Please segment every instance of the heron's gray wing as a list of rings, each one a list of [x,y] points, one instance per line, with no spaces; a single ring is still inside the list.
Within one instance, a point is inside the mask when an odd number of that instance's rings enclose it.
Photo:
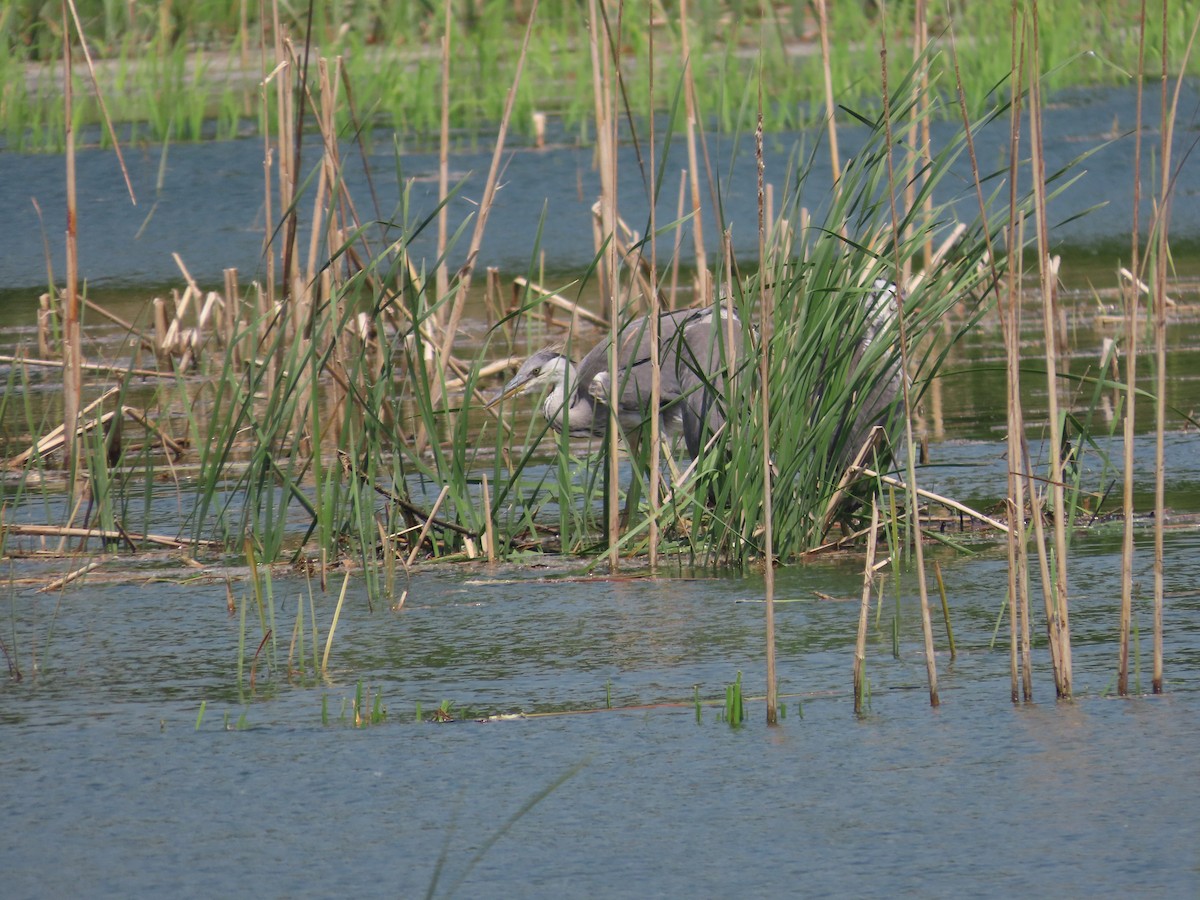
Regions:
[[[623,425],[628,428],[642,424],[648,415],[652,398],[652,365],[650,323],[649,317],[643,316],[630,321],[620,332],[617,357],[617,410]],[[673,407],[682,393],[671,354],[684,323],[698,314],[694,309],[660,314],[660,408],[664,423],[670,429],[678,426],[678,411]],[[611,389],[608,356],[609,341],[605,340],[595,346],[580,365],[580,380],[587,379],[588,390],[595,399],[607,404],[614,393]]]
[[[843,453],[846,462],[858,452],[872,426],[885,424],[896,407],[902,391],[900,356],[895,346],[897,338],[895,323],[896,315],[895,285],[880,279],[873,284],[874,292],[866,295],[863,302],[865,319],[863,334],[854,350],[851,371],[852,377],[864,383],[865,396],[851,424]]]
[[[716,314],[711,310],[702,310],[689,319],[680,322],[680,327],[673,337],[669,356],[672,360],[674,373],[679,386],[682,427],[690,456],[696,457],[708,440],[726,421],[725,375],[731,365],[737,365],[740,356],[738,349],[742,339],[741,325],[735,316],[729,319],[724,312]]]

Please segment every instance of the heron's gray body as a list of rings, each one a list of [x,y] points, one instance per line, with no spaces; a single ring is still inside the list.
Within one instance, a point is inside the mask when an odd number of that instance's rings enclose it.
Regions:
[[[554,429],[577,436],[604,435],[613,396],[619,422],[624,429],[633,431],[646,423],[651,405],[651,350],[650,318],[645,315],[632,320],[619,331],[617,350],[617,391],[612,390],[609,356],[610,340],[601,340],[576,366],[555,348],[539,350],[524,363],[502,391],[502,398],[547,384],[550,388],[541,411]],[[659,314],[660,425],[667,434],[683,434],[693,456],[697,454],[703,429],[715,430],[724,420],[722,392],[724,361],[736,359],[736,351],[726,351],[741,341],[740,324],[726,313],[707,308],[667,312]],[[718,322],[732,327],[725,329],[713,327]]]
[[[544,386],[550,387],[541,411],[554,429],[576,436],[597,436],[605,434],[613,396],[619,424],[628,432],[644,425],[650,415],[652,378],[650,320],[646,315],[629,322],[619,331],[616,363],[617,391],[612,391],[608,338],[599,342],[576,366],[556,348],[545,348],[529,358],[507,384],[498,399]],[[668,434],[683,434],[690,456],[697,457],[710,437],[725,423],[725,375],[738,363],[743,339],[741,322],[721,306],[660,313],[659,318],[660,411],[662,430]],[[902,389],[899,359],[892,355],[889,376],[871,380],[866,401],[838,428],[847,440],[833,440],[847,464],[875,425],[887,421]],[[864,299],[865,331],[852,350],[851,373],[853,378],[871,346],[895,320],[895,287],[879,279]],[[835,352],[836,348],[825,348],[817,353]]]

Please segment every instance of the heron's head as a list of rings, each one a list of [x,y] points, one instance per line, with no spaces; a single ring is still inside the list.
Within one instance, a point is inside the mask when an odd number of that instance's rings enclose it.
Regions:
[[[525,361],[504,387],[499,396],[488,405],[493,406],[505,399],[523,393],[536,390],[545,386],[561,387],[567,379],[569,373],[573,374],[573,364],[556,348],[551,347],[540,350]]]

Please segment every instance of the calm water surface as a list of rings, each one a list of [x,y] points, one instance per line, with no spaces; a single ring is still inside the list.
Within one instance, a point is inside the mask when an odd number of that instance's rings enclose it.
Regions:
[[[0,688],[5,896],[91,896],[224,895],[252,890],[267,896],[411,896],[426,891],[444,852],[438,892],[470,896],[654,896],[903,895],[1194,896],[1199,887],[1200,762],[1200,534],[1188,529],[1168,534],[1167,695],[1112,700],[1119,569],[1116,534],[1087,536],[1078,551],[1073,615],[1077,701],[1056,704],[1040,635],[1036,637],[1036,704],[1015,707],[1008,701],[1007,650],[991,640],[1004,592],[1004,563],[999,547],[972,559],[942,555],[959,654],[951,663],[937,623],[943,706],[928,707],[913,584],[889,582],[870,646],[871,714],[856,720],[849,691],[858,591],[857,561],[835,560],[780,573],[779,656],[787,716],[779,728],[765,729],[761,702],[748,703],[749,725],[734,731],[706,706],[698,723],[691,697],[716,698],[741,670],[748,694],[762,693],[762,605],[759,579],[541,580],[539,571],[477,568],[415,575],[404,610],[370,612],[364,595],[351,593],[337,633],[328,684],[259,669],[255,694],[237,690],[238,618],[227,613],[224,582],[84,585],[58,598],[12,589],[4,640],[27,677]],[[387,701],[388,721],[357,731],[338,719],[359,678]],[[417,702],[428,711],[446,699],[473,717],[508,712],[549,713],[511,721],[414,722]],[[294,578],[276,581],[282,635],[289,634],[305,584]],[[1148,686],[1149,609],[1139,600],[1141,686]],[[317,614],[324,635],[336,596],[318,595]],[[509,826],[526,804],[565,775],[571,776]],[[899,621],[899,660],[892,657],[892,619]],[[1142,592],[1151,577],[1143,560],[1135,577]],[[606,688],[614,705],[647,708],[605,711]],[[249,729],[226,730],[244,713]]]

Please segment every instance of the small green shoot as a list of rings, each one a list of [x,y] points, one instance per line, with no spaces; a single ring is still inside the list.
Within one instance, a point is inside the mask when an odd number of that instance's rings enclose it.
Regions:
[[[742,674],[739,670],[735,682],[726,687],[725,718],[731,727],[739,727],[744,719],[744,707],[742,691]]]

